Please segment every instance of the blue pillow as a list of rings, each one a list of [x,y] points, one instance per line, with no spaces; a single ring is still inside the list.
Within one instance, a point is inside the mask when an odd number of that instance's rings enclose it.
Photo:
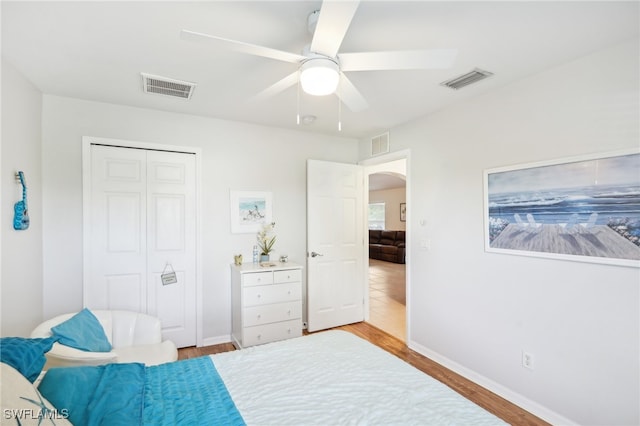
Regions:
[[[57,337],[60,344],[85,351],[94,352],[109,352],[112,348],[102,326],[96,317],[86,308],[81,311],[69,319],[51,328],[54,337]]]
[[[40,338],[5,337],[0,339],[0,361],[13,367],[32,383],[37,379],[46,362],[45,352],[48,352],[56,341],[56,337]]]

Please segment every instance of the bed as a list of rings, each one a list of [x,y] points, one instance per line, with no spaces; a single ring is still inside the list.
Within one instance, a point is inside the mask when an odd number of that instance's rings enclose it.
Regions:
[[[139,364],[111,364],[107,366],[50,369],[38,385],[41,395],[56,415],[56,425],[68,420],[76,424],[157,424],[340,425],[370,424],[435,425],[505,425],[503,421],[460,395],[443,384],[376,346],[348,332],[333,330],[240,350],[149,367]],[[6,419],[5,395],[5,375],[3,369],[3,425]]]

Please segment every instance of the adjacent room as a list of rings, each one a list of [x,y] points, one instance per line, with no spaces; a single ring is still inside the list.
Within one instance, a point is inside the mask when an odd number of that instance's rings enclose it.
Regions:
[[[476,424],[639,425],[640,416],[640,3],[636,1],[144,1],[1,1],[0,264],[0,338],[3,423],[37,424],[46,412],[59,424],[79,424],[138,416],[131,424],[205,424],[204,413],[216,413],[216,424]],[[168,387],[181,397],[167,398]]]
[[[369,318],[368,322],[403,341],[406,341],[406,158],[368,168],[368,185],[369,275]]]

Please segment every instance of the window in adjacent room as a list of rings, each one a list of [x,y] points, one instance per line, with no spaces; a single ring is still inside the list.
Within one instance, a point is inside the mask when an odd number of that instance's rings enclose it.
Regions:
[[[382,203],[370,203],[368,207],[368,219],[369,229],[376,229],[385,230],[385,202]]]

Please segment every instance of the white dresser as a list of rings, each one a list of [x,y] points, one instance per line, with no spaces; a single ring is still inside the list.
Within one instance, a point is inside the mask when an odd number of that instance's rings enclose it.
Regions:
[[[274,341],[297,337],[302,335],[302,266],[292,263],[270,262],[276,266],[261,266],[257,264],[250,263],[239,265],[231,264],[232,286],[232,334],[233,344],[238,348],[242,348]]]

